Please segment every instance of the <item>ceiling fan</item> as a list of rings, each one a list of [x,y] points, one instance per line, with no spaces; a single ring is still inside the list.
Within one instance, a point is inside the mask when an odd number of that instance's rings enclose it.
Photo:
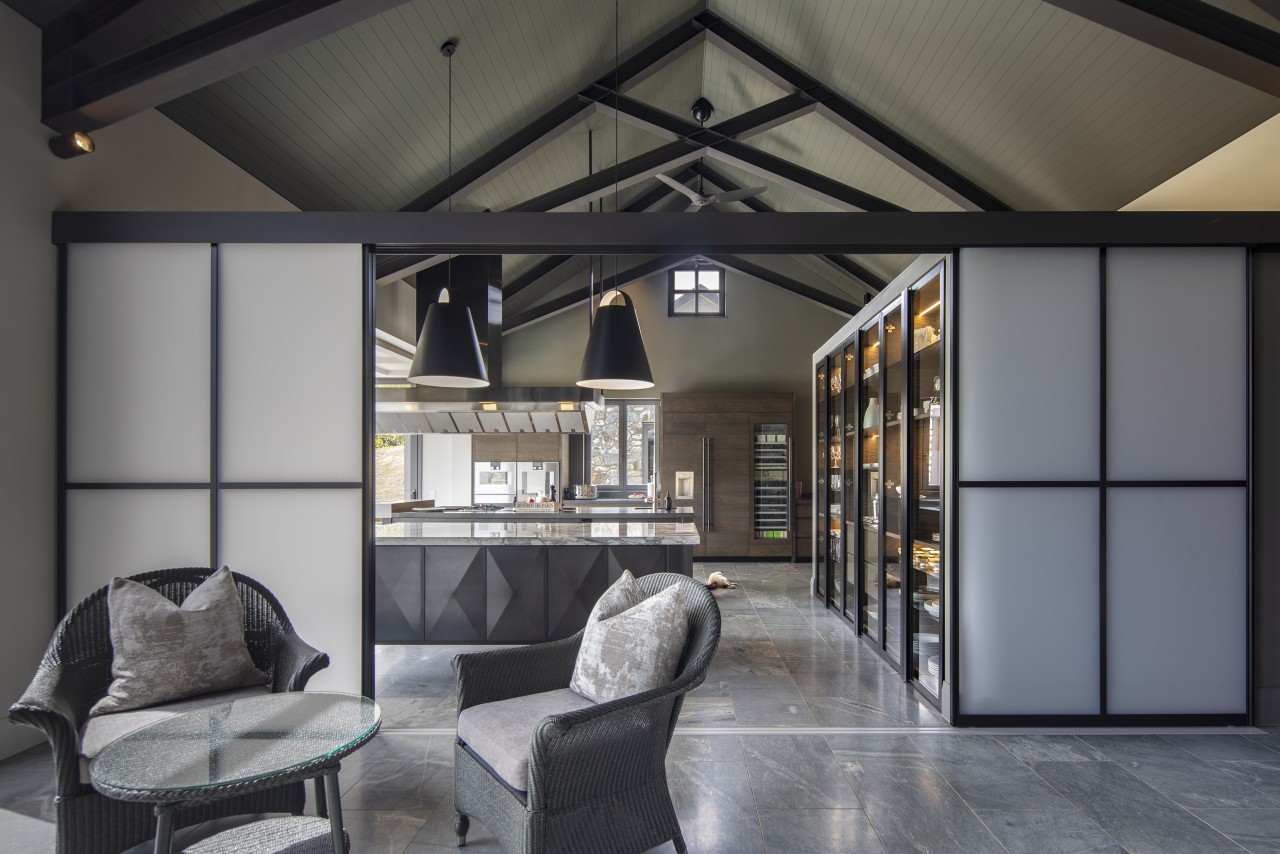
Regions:
[[[654,177],[691,199],[691,204],[684,212],[698,212],[707,207],[741,201],[758,195],[766,191],[767,187],[756,187],[706,194],[703,185],[703,176],[699,174],[699,183],[697,192],[666,175],[659,173]],[[705,97],[699,97],[691,107],[691,114],[702,128],[714,113],[714,107]]]

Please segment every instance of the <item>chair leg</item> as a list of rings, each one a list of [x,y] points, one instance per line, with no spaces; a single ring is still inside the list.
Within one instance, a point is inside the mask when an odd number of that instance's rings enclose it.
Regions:
[[[466,847],[466,836],[468,832],[470,823],[469,817],[461,813],[455,813],[454,829],[457,837],[457,847]]]
[[[682,836],[678,834],[672,840],[674,848],[677,854],[688,854],[688,850]]]

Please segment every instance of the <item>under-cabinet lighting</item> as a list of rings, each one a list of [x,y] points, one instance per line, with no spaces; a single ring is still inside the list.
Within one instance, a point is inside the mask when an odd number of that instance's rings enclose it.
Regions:
[[[483,411],[498,411],[498,404],[495,402],[482,402],[481,405]]]
[[[929,313],[940,306],[940,299],[934,303],[927,308],[920,312],[917,316],[922,317]]]
[[[574,403],[570,401],[559,401],[559,407],[560,411],[574,411],[575,407]]]

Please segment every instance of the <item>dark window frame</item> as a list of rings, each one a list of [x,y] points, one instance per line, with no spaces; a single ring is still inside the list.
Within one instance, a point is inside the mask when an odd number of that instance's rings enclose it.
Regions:
[[[661,404],[659,399],[608,398],[603,401],[604,406],[619,406],[617,443],[618,447],[618,481],[625,481],[629,454],[625,441],[627,428],[628,408],[632,406],[654,406],[655,443],[650,461],[656,479],[658,472],[658,452],[656,438],[657,425],[660,418]],[[594,476],[594,470],[591,464],[594,437],[590,422],[585,435],[587,439],[584,451],[587,459],[586,470],[591,473],[587,482],[592,483]],[[645,484],[603,483],[592,485],[622,489],[634,489]]]
[[[699,263],[695,264],[684,264],[671,268],[668,272],[668,317],[709,318],[707,317],[727,317],[726,301],[727,293],[727,282],[726,269],[719,265],[708,263]],[[677,272],[697,272],[710,269],[719,273],[720,285],[718,290],[704,289],[695,274],[695,290],[677,292],[675,283]],[[719,311],[703,311],[696,295],[702,293],[717,294],[719,298]],[[675,306],[677,295],[695,293],[694,311],[677,312]]]

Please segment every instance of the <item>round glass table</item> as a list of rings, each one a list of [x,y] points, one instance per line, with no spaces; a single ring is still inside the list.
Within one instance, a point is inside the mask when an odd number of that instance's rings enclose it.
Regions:
[[[176,809],[313,778],[324,778],[323,800],[316,785],[322,815],[328,812],[335,852],[344,851],[338,778],[339,761],[371,739],[380,727],[381,711],[373,700],[355,695],[315,692],[292,692],[244,698],[180,714],[140,729],[106,746],[90,764],[90,782],[99,793],[115,799],[154,804],[157,817],[156,854],[171,854],[173,813]]]

